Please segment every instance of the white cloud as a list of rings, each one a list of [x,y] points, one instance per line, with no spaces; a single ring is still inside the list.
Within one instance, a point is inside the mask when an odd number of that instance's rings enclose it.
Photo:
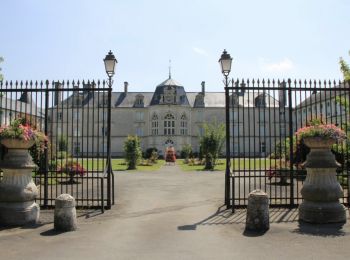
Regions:
[[[193,51],[200,55],[207,56],[208,56],[208,54],[204,49],[196,47],[191,48],[193,49]]]
[[[270,72],[284,72],[293,70],[295,67],[294,63],[288,58],[284,58],[282,61],[276,62],[269,62],[262,58],[260,58],[259,61],[262,70]]]

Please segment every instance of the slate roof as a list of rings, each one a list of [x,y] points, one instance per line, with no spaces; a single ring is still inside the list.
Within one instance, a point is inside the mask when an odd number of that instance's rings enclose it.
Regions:
[[[175,89],[178,102],[177,105],[180,105],[189,106],[189,104],[185,90],[183,86],[170,77],[169,78],[161,83],[157,86],[152,98],[150,105],[157,105],[161,104],[161,97],[165,92],[165,90],[171,87]]]
[[[154,92],[113,92],[111,101],[113,107],[127,108],[140,107],[135,105],[135,102],[138,96],[143,96],[144,106],[142,107],[147,107],[157,105],[162,105],[160,98],[169,87],[175,88],[178,102],[176,105],[195,107],[199,104],[198,99],[196,103],[196,98],[203,94],[200,92],[186,92],[183,86],[171,78],[168,79],[159,84]],[[204,107],[221,108],[225,107],[225,92],[206,92],[203,97],[204,99]],[[250,92],[248,91],[243,94],[238,96],[238,104],[244,107],[255,107],[255,98],[264,93],[261,92]],[[95,95],[91,93],[87,94],[79,93],[79,97],[82,98],[83,105],[90,103],[93,99],[94,105],[102,104],[100,102],[107,98],[107,92],[101,93],[101,92],[97,94],[99,98],[91,98]],[[278,107],[278,101],[266,93],[266,107]],[[66,104],[70,104],[73,96],[71,96],[63,102]],[[202,105],[197,107],[203,107]]]
[[[115,104],[116,107],[134,107],[135,100],[137,95],[144,95],[144,107],[146,107],[154,105],[158,105],[158,103],[152,105],[152,97],[157,92],[128,92],[125,96],[125,92],[112,92],[112,104]],[[204,96],[204,107],[218,107],[225,108],[225,92],[206,92]],[[246,92],[244,96],[238,96],[239,105],[246,107],[255,107],[255,98],[262,94],[261,92]],[[187,92],[186,94],[188,105],[194,108],[196,96],[200,93],[196,92]],[[277,100],[267,94],[266,95],[266,103],[267,107],[278,107],[279,104]]]
[[[297,109],[315,104],[323,101],[327,101],[336,97],[337,96],[341,96],[348,95],[347,85],[342,84],[335,86],[338,88],[344,88],[344,90],[341,90],[333,91],[330,89],[325,89],[325,91],[319,91],[315,94],[312,94],[303,100],[294,107]]]
[[[23,98],[28,98],[27,102],[28,101],[32,101],[30,93],[24,93],[26,94],[22,94],[21,98],[19,100],[9,99],[11,98],[1,97],[0,100],[0,109],[3,109],[11,111],[26,113],[35,116],[42,117],[44,116],[44,112],[41,108],[36,106],[35,102],[29,103],[24,102],[20,101],[25,99]]]
[[[182,85],[178,83],[178,82],[171,78],[168,78],[168,79],[159,84],[157,87],[168,86],[182,86]]]

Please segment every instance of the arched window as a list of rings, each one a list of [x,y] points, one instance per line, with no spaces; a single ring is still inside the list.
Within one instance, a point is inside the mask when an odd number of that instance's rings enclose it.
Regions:
[[[185,114],[184,113],[181,117],[180,126],[180,134],[183,135],[187,135],[188,133],[188,122],[187,118]]]
[[[175,117],[170,113],[168,113],[164,118],[164,135],[175,135]]]
[[[174,144],[174,142],[172,140],[168,139],[167,141],[166,139],[165,145],[168,146],[173,146]]]
[[[152,117],[152,123],[151,121],[152,130],[151,128],[152,134],[153,135],[158,135],[158,127],[159,123],[158,122],[158,118],[157,114],[154,114]]]

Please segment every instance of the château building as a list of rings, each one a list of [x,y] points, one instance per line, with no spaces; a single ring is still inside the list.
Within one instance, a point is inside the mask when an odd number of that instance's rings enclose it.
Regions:
[[[154,92],[133,92],[129,90],[128,82],[124,82],[124,91],[112,93],[111,101],[112,105],[111,114],[111,150],[112,156],[123,156],[123,143],[128,135],[136,135],[140,137],[142,150],[155,146],[159,151],[164,151],[167,146],[174,146],[177,152],[180,152],[185,144],[190,144],[195,152],[199,152],[199,141],[204,132],[203,124],[212,122],[225,123],[225,92],[206,92],[204,80],[201,84],[200,92],[186,92],[184,87],[170,76],[156,87]],[[70,150],[73,155],[96,156],[93,151],[99,151],[103,153],[107,152],[107,131],[106,127],[107,113],[107,94],[85,91],[77,92],[57,104],[50,110],[51,136],[58,139],[60,135],[68,133],[67,137]],[[237,111],[231,111],[231,121],[234,126],[231,134],[247,132],[252,132],[243,138],[232,138],[232,153],[241,156],[263,156],[269,153],[272,146],[267,144],[272,144],[276,141],[267,136],[263,141],[255,131],[272,131],[278,135],[282,126],[269,121],[279,119],[279,104],[277,100],[265,93],[244,91],[230,96],[231,106],[237,106]],[[255,126],[250,129],[244,129],[245,125],[242,120],[252,114],[257,115],[250,118]],[[258,120],[262,113],[266,114],[264,121]],[[94,107],[100,107],[97,115]],[[92,95],[98,95],[98,98],[92,98]],[[255,140],[248,142],[247,138]],[[62,100],[59,96],[56,100]]]

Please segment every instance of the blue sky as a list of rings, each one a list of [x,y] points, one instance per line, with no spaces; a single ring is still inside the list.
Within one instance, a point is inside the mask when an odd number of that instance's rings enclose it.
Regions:
[[[119,61],[115,76],[114,91],[122,91],[123,81],[129,81],[129,91],[153,91],[157,85],[168,77],[169,58],[172,62],[172,77],[183,85],[187,91],[200,91],[200,81],[206,81],[206,90],[211,91],[223,91],[222,77],[218,60],[225,47],[234,59],[230,76],[237,78],[266,78],[341,79],[338,62],[341,55],[349,62],[350,38],[348,31],[350,23],[350,1],[344,0],[267,0],[261,1],[211,0],[129,0],[101,0],[97,1],[79,0],[42,1],[44,0],[2,0],[0,6],[0,55],[6,60],[1,65],[6,80],[19,80],[106,79],[102,59],[111,48]]]

